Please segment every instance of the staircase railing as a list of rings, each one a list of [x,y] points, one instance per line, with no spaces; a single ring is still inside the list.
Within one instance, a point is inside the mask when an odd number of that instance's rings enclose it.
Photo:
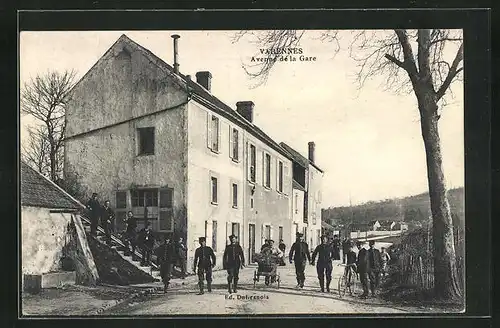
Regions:
[[[127,248],[128,246],[129,245],[125,245],[121,239],[117,237],[113,234],[111,234],[111,239],[116,243],[122,247]],[[83,213],[80,213],[80,217],[87,223],[89,224],[91,223],[89,218],[88,218],[87,214]],[[155,269],[159,269],[158,265],[150,261],[150,264],[151,268]],[[102,227],[98,225],[97,228],[101,233],[105,234],[105,230]],[[139,257],[140,258],[142,258],[142,254],[136,250],[135,251],[135,255]]]

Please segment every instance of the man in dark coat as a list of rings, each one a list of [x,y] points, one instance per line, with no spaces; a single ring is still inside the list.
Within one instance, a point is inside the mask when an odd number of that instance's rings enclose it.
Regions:
[[[306,261],[310,262],[310,255],[308,243],[304,242],[304,238],[302,233],[298,233],[296,242],[292,245],[289,254],[289,259],[290,263],[294,262],[296,271],[296,277],[298,285],[296,286],[299,288],[303,288],[305,280],[305,276],[304,271],[305,271]]]
[[[105,230],[106,239],[106,243],[111,246],[111,234],[113,230],[114,224],[115,215],[113,210],[110,207],[110,201],[106,200],[102,209],[101,220],[101,225],[102,225],[104,230]]]
[[[187,252],[187,248],[183,241],[183,237],[179,237],[177,242],[175,246],[176,250],[176,254],[177,260],[181,270],[181,278],[185,280],[186,274],[186,264]]]
[[[164,286],[164,293],[166,293],[169,285],[173,268],[175,261],[175,246],[168,234],[165,238],[164,242],[158,249],[158,253],[157,253],[160,264],[160,272]]]
[[[331,245],[333,253],[333,260],[340,260],[340,240],[338,235],[334,235],[334,237]]]
[[[279,248],[280,251],[284,254],[285,254],[286,248],[286,246],[284,242],[283,243],[283,239],[280,239],[278,248]],[[280,263],[281,266],[285,266],[285,263],[284,258],[281,258]]]
[[[239,278],[239,270],[243,268],[245,261],[244,257],[244,253],[241,247],[237,241],[237,237],[234,235],[229,236],[230,244],[226,246],[223,256],[223,267],[228,273],[227,282],[228,280],[228,293],[233,293],[231,292],[237,293],[237,286]],[[233,289],[231,289],[231,285],[233,285]]]
[[[311,264],[314,265],[317,254],[318,256],[318,261],[316,266],[321,292],[324,292],[325,283],[324,279],[326,275],[326,288],[327,292],[330,292],[330,285],[332,277],[332,268],[333,251],[332,247],[328,243],[328,236],[321,236],[322,243],[317,246],[313,252],[312,257]]]
[[[264,243],[261,247],[261,252],[265,250],[265,249],[270,247],[269,243],[269,239],[265,239]]]
[[[375,241],[371,240],[369,241],[368,260],[368,275],[370,286],[371,296],[374,297],[380,281],[380,273],[382,266],[382,260],[381,255],[379,250],[374,247]]]
[[[212,274],[212,270],[216,263],[216,258],[214,252],[212,248],[206,245],[206,237],[200,237],[199,239],[200,247],[197,248],[195,252],[193,270],[197,273],[199,281],[198,283],[200,291],[198,295],[204,294],[204,281],[206,278],[207,284],[207,288],[208,292],[211,292]]]
[[[145,227],[140,231],[139,235],[139,239],[141,244],[142,250],[142,257],[141,266],[146,266],[150,264],[151,260],[151,256],[155,241],[155,238],[149,221],[145,221]]]
[[[127,212],[127,217],[125,221],[127,225],[126,228],[125,234],[126,242],[126,248],[125,255],[130,255],[130,249],[131,247],[132,260],[136,260],[135,249],[136,251],[137,241],[137,221],[132,211]]]
[[[345,237],[342,242],[342,251],[343,257],[342,255],[343,260],[343,264],[346,264],[347,256],[347,255],[349,252],[351,247],[351,243],[349,239],[346,237]]]
[[[92,198],[88,201],[87,206],[88,211],[89,209],[89,215],[91,231],[91,235],[96,236],[97,234],[97,229],[101,212],[101,206],[97,198],[97,193],[93,193]]]
[[[357,241],[356,244],[358,251],[357,260],[356,265],[358,274],[362,285],[363,291],[362,295],[360,297],[365,299],[368,295],[368,275],[367,271],[368,267],[367,260],[367,251],[364,247],[363,249],[364,243],[361,241]]]

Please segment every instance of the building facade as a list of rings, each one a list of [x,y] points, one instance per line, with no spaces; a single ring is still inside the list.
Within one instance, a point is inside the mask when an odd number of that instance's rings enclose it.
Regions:
[[[101,200],[109,199],[117,214],[116,230],[123,230],[126,211],[133,211],[139,220],[139,230],[147,219],[159,236],[167,234],[185,238],[188,248],[188,261],[192,260],[200,236],[205,236],[219,259],[231,233],[238,235],[248,261],[252,261],[252,255],[259,251],[264,239],[283,239],[287,245],[292,242],[292,161],[288,153],[253,123],[254,104],[250,101],[238,102],[234,110],[211,94],[211,74],[205,71],[196,73],[196,82],[178,72],[178,61],[172,67],[123,34],[117,41],[85,75],[72,90],[72,100],[66,111],[65,174],[76,174],[80,183],[90,192],[97,192]],[[176,50],[177,37],[173,43]]]
[[[322,196],[321,191],[324,172],[315,162],[315,142],[308,142],[308,159],[297,151],[285,143],[280,143],[280,146],[285,149],[292,159],[293,165],[293,191],[294,197],[293,204],[293,217],[294,231],[304,233],[304,239],[312,249],[321,243],[321,210]]]

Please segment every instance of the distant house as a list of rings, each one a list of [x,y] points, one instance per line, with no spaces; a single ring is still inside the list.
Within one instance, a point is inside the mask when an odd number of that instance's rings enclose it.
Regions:
[[[382,231],[392,231],[396,224],[396,222],[391,220],[378,220],[380,227],[377,228],[377,230]]]
[[[373,229],[373,225],[370,223],[354,223],[349,225],[349,230],[352,232],[361,232],[372,231]]]
[[[368,225],[369,226],[369,230],[374,231],[378,230],[381,226],[380,222],[377,220],[372,220],[374,221],[370,221]]]
[[[23,162],[21,162],[20,172],[21,188],[21,227],[22,271],[23,275],[42,275],[42,287],[45,274],[59,272],[63,269],[62,256],[67,256],[73,260],[76,283],[91,285],[95,284],[99,277],[86,237],[82,223],[77,213],[83,206],[53,182],[46,178]],[[71,233],[76,229],[76,234]]]
[[[395,222],[393,227],[392,230],[403,231],[407,231],[408,229],[408,224],[404,222],[400,221],[402,222]]]

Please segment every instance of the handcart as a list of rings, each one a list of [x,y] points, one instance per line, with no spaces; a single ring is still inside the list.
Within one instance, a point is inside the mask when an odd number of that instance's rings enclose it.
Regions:
[[[266,286],[271,284],[276,283],[278,289],[280,286],[280,276],[277,270],[278,265],[280,261],[280,257],[276,255],[272,254],[261,254],[255,254],[255,259],[258,265],[257,269],[254,273],[254,279],[253,277],[254,285],[254,289],[256,286],[256,282],[258,282],[260,277],[265,277],[265,282]]]

